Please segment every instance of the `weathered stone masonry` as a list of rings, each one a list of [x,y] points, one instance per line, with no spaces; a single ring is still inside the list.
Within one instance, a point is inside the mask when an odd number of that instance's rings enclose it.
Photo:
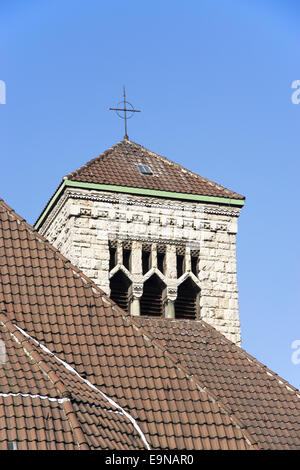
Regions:
[[[236,242],[237,224],[240,208],[227,205],[175,200],[171,199],[76,188],[67,188],[45,220],[40,230],[45,237],[109,295],[119,295],[120,301],[128,302],[128,309],[132,315],[141,315],[150,304],[167,317],[176,317],[186,301],[185,292],[195,301],[195,318],[201,318],[211,324],[233,341],[240,344],[240,332],[236,267]],[[124,292],[112,292],[115,279],[124,286]],[[155,306],[151,299],[151,291],[159,292],[160,300]],[[187,306],[187,310],[194,308],[192,304]]]

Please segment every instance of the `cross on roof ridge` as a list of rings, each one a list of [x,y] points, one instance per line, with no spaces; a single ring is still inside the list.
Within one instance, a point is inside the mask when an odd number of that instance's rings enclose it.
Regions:
[[[130,116],[127,115],[128,111],[130,113],[142,112],[139,110],[135,110],[133,106],[130,102],[126,101],[126,97],[125,86],[123,86],[123,104],[123,108],[118,107],[114,108],[109,108],[109,110],[115,110],[119,117],[121,117],[123,120],[124,118],[125,130],[124,140],[129,140],[127,132],[127,120],[131,118],[133,114]],[[126,108],[126,104],[131,106],[131,108]],[[120,112],[124,112],[124,116],[118,113]],[[122,103],[122,102],[119,102],[117,106]]]

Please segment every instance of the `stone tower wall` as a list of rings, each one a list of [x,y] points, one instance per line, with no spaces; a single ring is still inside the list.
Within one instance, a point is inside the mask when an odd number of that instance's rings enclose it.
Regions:
[[[236,244],[237,222],[240,211],[237,207],[213,204],[172,200],[82,189],[68,188],[42,225],[40,232],[56,247],[109,295],[110,294],[109,279],[113,272],[109,272],[109,242],[113,242],[117,248],[117,260],[114,272],[121,268],[132,282],[132,314],[136,314],[135,304],[141,296],[144,282],[151,274],[156,273],[166,285],[165,302],[172,304],[176,298],[178,286],[189,276],[200,289],[199,317],[212,325],[235,343],[240,344],[240,332],[236,262]],[[144,243],[151,245],[151,271],[144,276],[141,271],[141,250]],[[132,251],[130,272],[123,265],[119,247],[129,241],[131,242]],[[165,247],[165,270],[163,274],[157,270],[157,251],[160,246]],[[179,249],[184,255],[184,274],[177,280],[176,253]],[[199,254],[196,274],[191,273],[191,256],[194,252]],[[166,308],[166,316],[172,316],[172,310]]]

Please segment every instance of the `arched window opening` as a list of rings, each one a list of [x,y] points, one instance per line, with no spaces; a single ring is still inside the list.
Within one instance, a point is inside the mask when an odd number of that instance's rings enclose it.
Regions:
[[[117,305],[127,312],[129,311],[129,290],[131,282],[127,277],[122,271],[118,271],[110,280],[110,286],[111,292],[110,297],[113,301],[117,303]]]
[[[180,319],[188,319],[192,320],[198,317],[199,306],[200,288],[195,284],[191,278],[187,278],[178,288],[177,298],[175,301],[175,318]]]
[[[144,283],[143,292],[140,303],[140,309],[141,315],[148,316],[163,316],[163,291],[166,286],[157,275],[153,275]]]

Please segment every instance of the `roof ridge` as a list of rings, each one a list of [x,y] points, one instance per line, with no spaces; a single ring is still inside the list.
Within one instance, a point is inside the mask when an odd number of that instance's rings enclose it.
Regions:
[[[67,389],[62,381],[51,367],[44,361],[36,347],[32,345],[27,337],[13,323],[4,312],[0,312],[0,324],[7,330],[14,341],[20,345],[27,356],[36,364],[43,374],[47,376],[48,380],[53,384],[55,388],[62,398],[67,398],[60,403],[68,421],[74,437],[75,442],[80,450],[89,450],[89,447],[85,439],[82,429],[72,405],[71,398],[71,394]]]

